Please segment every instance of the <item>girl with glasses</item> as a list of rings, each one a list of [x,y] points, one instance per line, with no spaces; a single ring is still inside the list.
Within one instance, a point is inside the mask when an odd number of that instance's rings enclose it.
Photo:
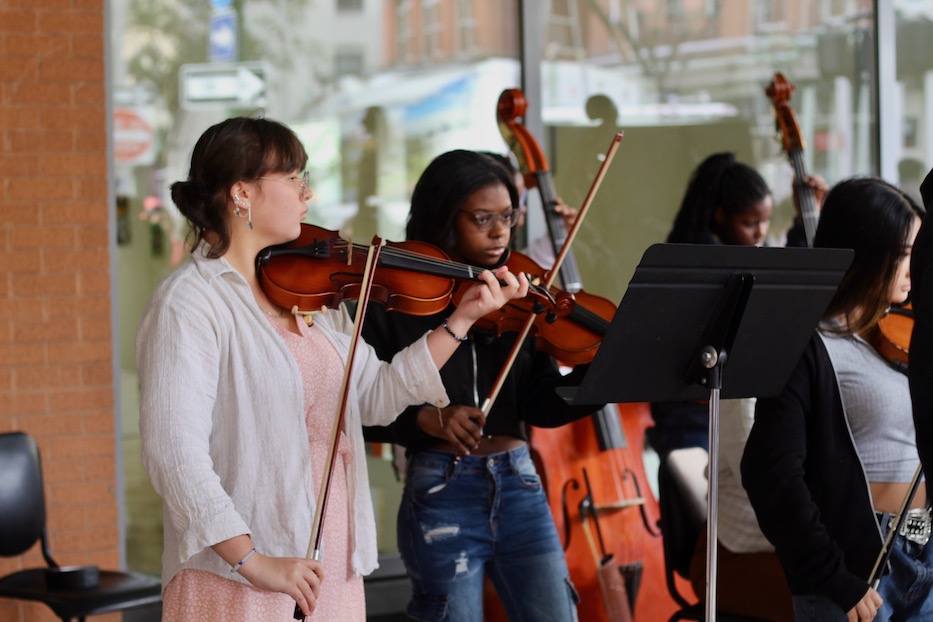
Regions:
[[[391,426],[366,429],[366,440],[403,445],[408,459],[404,493],[398,515],[398,546],[413,586],[407,614],[415,620],[479,622],[483,619],[483,582],[488,575],[509,617],[514,622],[576,621],[576,595],[544,491],[527,446],[529,425],[553,427],[590,414],[596,407],[571,407],[554,392],[557,386],[579,384],[576,376],[586,366],[579,366],[571,377],[562,377],[554,360],[527,339],[487,418],[481,408],[515,341],[515,333],[498,334],[477,328],[447,336],[463,344],[440,373],[452,404],[440,409],[429,403],[407,408]],[[406,239],[429,242],[445,250],[454,260],[492,269],[506,261],[519,196],[510,173],[487,155],[458,149],[436,157],[422,174],[413,192]],[[428,326],[439,321],[453,308],[432,317],[413,317],[371,308],[364,330],[365,337],[387,361],[411,342]]]
[[[514,297],[527,295],[527,281],[504,270],[483,273],[445,322],[425,327],[390,364],[380,361],[365,343],[357,349],[343,429],[339,431],[338,457],[331,484],[323,535],[323,562],[306,559],[314,510],[341,396],[343,372],[353,333],[353,321],[344,306],[314,315],[313,323],[274,304],[261,289],[254,266],[260,250],[298,238],[311,196],[303,171],[309,157],[296,135],[285,126],[267,119],[233,118],[208,128],[194,146],[188,179],[172,184],[172,199],[191,225],[191,258],[159,285],[144,313],[137,335],[136,352],[141,387],[140,426],[144,467],[164,503],[163,620],[222,619],[278,622],[292,619],[295,604],[314,620],[366,621],[362,576],[376,568],[376,535],[360,425],[387,424],[408,404],[448,405],[449,400],[438,370],[461,345],[447,331],[466,334],[474,322]]]

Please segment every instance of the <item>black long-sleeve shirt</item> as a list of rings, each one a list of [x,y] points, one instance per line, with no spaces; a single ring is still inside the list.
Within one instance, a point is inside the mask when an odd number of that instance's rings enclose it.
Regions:
[[[599,406],[571,406],[554,391],[557,386],[577,386],[580,382],[586,366],[577,366],[567,377],[561,374],[553,358],[536,347],[532,336],[524,344],[504,384],[487,417],[484,433],[488,435],[505,435],[528,440],[527,426],[556,427],[596,412]],[[515,341],[516,333],[506,333],[500,336],[474,328],[469,332],[469,340],[461,345],[440,372],[452,404],[481,407],[489,393]],[[381,359],[389,360],[399,350],[415,341],[427,331],[437,329],[454,308],[429,316],[417,316],[385,310],[383,306],[374,304],[369,307],[363,330],[363,338],[375,348]],[[407,408],[391,426],[364,428],[364,438],[371,442],[389,442],[403,446],[411,453],[426,449],[442,441],[427,434],[417,426],[417,416],[422,405]]]

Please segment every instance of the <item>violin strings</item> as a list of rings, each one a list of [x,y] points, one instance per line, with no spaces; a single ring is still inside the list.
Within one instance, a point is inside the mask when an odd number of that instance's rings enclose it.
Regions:
[[[409,260],[418,264],[442,268],[450,268],[462,270],[465,275],[470,275],[477,274],[484,269],[464,263],[432,257],[413,252],[391,247],[387,247],[382,252],[383,257],[388,256],[399,259],[404,259]],[[354,250],[366,251],[368,246],[354,243],[352,246]]]

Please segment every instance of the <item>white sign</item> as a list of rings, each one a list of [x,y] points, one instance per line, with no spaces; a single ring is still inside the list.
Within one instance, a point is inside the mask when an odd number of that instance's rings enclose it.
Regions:
[[[153,124],[154,108],[150,106],[139,107],[118,107],[113,110],[113,139],[114,159],[117,164],[136,166],[152,165],[156,156]]]
[[[180,69],[180,97],[182,107],[186,109],[214,109],[226,107],[250,108],[267,105],[266,81],[271,72],[269,63],[262,61],[234,64],[219,64],[215,63],[182,65]]]

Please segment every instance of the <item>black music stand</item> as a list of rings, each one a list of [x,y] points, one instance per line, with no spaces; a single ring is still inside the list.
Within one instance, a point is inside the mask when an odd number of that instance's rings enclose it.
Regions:
[[[717,559],[719,398],[766,397],[776,395],[783,387],[853,258],[852,250],[672,244],[655,244],[646,250],[595,357],[580,386],[557,389],[572,404],[693,400],[709,396],[709,465],[708,469],[706,621],[715,622]]]

